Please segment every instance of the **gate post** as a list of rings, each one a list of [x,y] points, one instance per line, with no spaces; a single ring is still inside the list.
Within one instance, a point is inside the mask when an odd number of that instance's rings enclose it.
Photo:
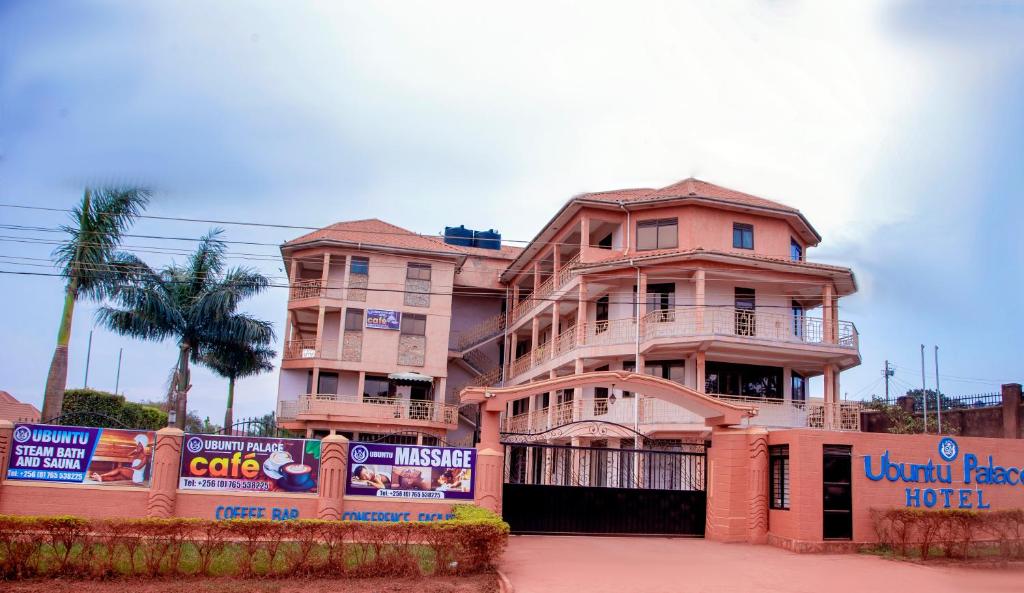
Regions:
[[[176,495],[180,472],[181,449],[184,435],[183,431],[174,427],[166,427],[157,431],[152,466],[151,484],[146,509],[146,516],[153,518],[168,518],[174,516]]]
[[[708,451],[707,517],[706,532],[709,539],[727,542],[765,543],[767,539],[768,499],[768,464],[767,431],[762,428],[736,429],[714,427],[712,431],[712,445]]]
[[[7,475],[7,466],[12,444],[12,439],[14,427],[13,423],[4,419],[0,419],[0,499],[2,499],[2,493],[3,489],[2,484]]]
[[[348,480],[348,473],[349,441],[346,437],[332,433],[321,440],[320,477],[317,511],[317,518],[325,520],[340,520],[342,516],[345,486]]]
[[[490,510],[500,515],[502,508],[502,493],[504,478],[504,457],[503,446],[500,442],[500,412],[488,410],[485,403],[481,408],[480,441],[476,447],[477,455],[474,502],[477,505]]]

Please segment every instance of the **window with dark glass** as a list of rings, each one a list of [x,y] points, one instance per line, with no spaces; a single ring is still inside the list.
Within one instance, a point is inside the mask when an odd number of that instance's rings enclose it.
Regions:
[[[754,249],[754,230],[752,224],[734,223],[733,228],[733,247],[743,249]]]
[[[755,301],[755,290],[748,288],[741,288],[737,287],[735,290],[734,300],[735,306],[735,331],[736,335],[745,336],[752,336],[756,335]]]
[[[801,339],[804,335],[805,315],[804,307],[801,304],[794,300],[791,303],[791,307],[793,318],[793,335]]]
[[[637,221],[637,250],[665,249],[678,247],[678,223],[676,218],[667,218],[641,221]]]
[[[345,314],[345,325],[344,327],[345,331],[362,331],[363,327],[363,316],[364,310],[356,308],[347,308]]]
[[[801,374],[794,371],[791,374],[791,398],[794,403],[805,402],[807,398],[806,389],[806,379]]]
[[[407,267],[407,279],[414,280],[420,280],[431,281],[431,265],[427,264],[409,263]]]
[[[791,238],[790,254],[793,261],[803,261],[803,248],[795,239]]]
[[[759,397],[769,399],[782,399],[784,395],[783,390],[783,368],[777,367],[729,363],[714,361],[707,361],[705,368],[705,393],[751,397]]]
[[[512,415],[515,416],[527,413],[529,410],[529,398],[523,398],[512,401]]]
[[[646,301],[648,312],[657,311],[654,320],[657,322],[669,322],[674,321],[675,297],[675,283],[654,283],[647,286]]]
[[[598,241],[597,246],[599,248],[608,250],[612,249],[613,243],[613,235],[610,233],[603,238]]]
[[[364,398],[380,399],[389,397],[390,389],[390,383],[387,377],[366,375],[364,380],[363,395]]]
[[[369,266],[369,258],[353,256],[351,259],[350,268],[350,274],[364,275],[368,274]]]
[[[609,296],[605,295],[597,299],[595,303],[595,318],[596,324],[595,329],[595,333],[599,333],[607,331],[609,314]]]
[[[770,480],[770,509],[789,510],[790,484],[789,449],[788,445],[769,446]]]
[[[415,335],[420,336],[425,335],[426,315],[406,313],[402,315],[400,330],[400,333],[404,335]]]

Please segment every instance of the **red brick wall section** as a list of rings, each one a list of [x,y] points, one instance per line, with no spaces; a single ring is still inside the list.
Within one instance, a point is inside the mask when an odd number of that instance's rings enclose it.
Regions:
[[[941,435],[898,435],[874,433],[856,433],[803,430],[786,430],[769,433],[769,445],[788,444],[790,459],[790,509],[769,511],[769,542],[803,551],[817,551],[844,547],[842,543],[825,545],[822,536],[822,454],[824,444],[852,445],[853,544],[871,543],[877,540],[870,516],[870,509],[906,508],[908,488],[982,489],[984,503],[994,509],[1024,508],[1024,485],[966,484],[962,483],[964,458],[969,452],[977,456],[979,464],[988,465],[988,456],[992,455],[997,466],[1020,468],[1024,465],[1024,440],[1014,440],[968,437],[954,437],[960,452],[950,464],[952,471],[952,483],[908,483],[901,481],[869,480],[865,472],[865,456],[871,456],[873,472],[878,473],[881,455],[887,450],[892,463],[925,464],[931,459],[935,464],[946,464],[937,452]],[[977,489],[970,496],[971,508],[977,508]],[[955,491],[951,497],[951,508],[959,507]],[[943,508],[943,498],[940,494],[935,508]]]

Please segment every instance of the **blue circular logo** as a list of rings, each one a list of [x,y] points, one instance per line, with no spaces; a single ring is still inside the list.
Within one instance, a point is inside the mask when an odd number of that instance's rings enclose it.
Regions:
[[[949,437],[945,437],[939,441],[938,451],[941,458],[947,462],[952,462],[958,456],[959,448],[955,440]]]
[[[192,453],[196,454],[202,451],[203,445],[202,439],[198,437],[192,437],[187,441],[186,446],[187,450]]]
[[[13,436],[14,440],[19,443],[23,443],[27,441],[31,438],[31,431],[28,427],[24,426],[20,426],[15,429]]]
[[[366,461],[369,457],[369,452],[366,446],[358,445],[352,448],[351,453],[352,460],[357,463],[362,463]]]

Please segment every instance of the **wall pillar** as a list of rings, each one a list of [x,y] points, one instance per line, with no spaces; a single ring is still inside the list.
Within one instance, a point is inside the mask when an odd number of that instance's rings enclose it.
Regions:
[[[583,398],[584,397],[582,387],[577,386],[573,388],[573,398],[572,415],[573,421],[577,421],[581,419],[582,414]],[[583,358],[576,358],[574,362],[574,374],[579,375],[584,371]]]
[[[823,343],[827,344],[831,344],[835,343],[834,336],[835,318],[833,294],[833,287],[831,283],[824,284],[822,295],[823,315]]]
[[[3,479],[6,478],[11,446],[14,424],[8,420],[0,419],[0,500],[2,500],[3,494]]]
[[[835,427],[835,418],[838,413],[836,405],[837,401],[836,384],[835,375],[836,373],[834,365],[829,364],[824,367],[823,379],[824,387],[824,408],[823,412],[824,416],[823,421],[824,429],[832,431]]]
[[[549,340],[549,358],[555,358],[556,354],[557,339],[559,335],[559,319],[558,310],[559,312],[558,301],[552,303],[551,316],[551,336]]]
[[[586,324],[588,316],[587,307],[587,288],[585,279],[580,276],[578,287],[578,304],[576,328],[576,340],[577,346],[583,346],[586,342]]]
[[[696,354],[696,381],[695,390],[700,393],[706,393],[706,376],[705,372],[706,366],[706,352],[702,351],[698,351]]]
[[[767,539],[768,519],[768,464],[767,431],[761,427],[742,429],[714,427],[712,431],[712,445],[707,452],[708,467],[706,535],[708,539],[725,542],[765,543]]]
[[[695,273],[694,277],[695,291],[695,316],[694,318],[696,330],[698,334],[709,333],[704,331],[705,325],[704,319],[705,307],[706,275],[704,269],[698,269]]]
[[[317,518],[324,520],[340,520],[342,516],[344,493],[348,477],[348,464],[349,440],[343,436],[335,434],[331,434],[321,439],[320,476],[317,511]]]
[[[531,350],[530,354],[531,360],[531,365],[535,365],[537,362],[537,350],[539,346],[539,324],[540,320],[539,316],[534,316],[531,321]]]
[[[476,448],[477,454],[475,494],[474,499],[474,504],[501,514],[501,502],[504,471],[504,459],[503,448],[500,442],[500,423],[499,412],[485,409],[486,404],[481,404],[480,441]]]
[[[640,318],[642,318],[648,313],[647,300],[647,274],[642,272],[639,275],[639,281],[636,294],[638,302]]]
[[[1020,428],[1021,426],[1021,412],[1022,386],[1018,383],[1012,383],[1001,385],[1003,428],[1003,438],[1012,439],[1021,438]]]
[[[166,427],[156,432],[156,441],[153,451],[151,481],[146,510],[146,516],[152,518],[167,518],[174,517],[176,493],[179,482],[181,450],[184,433],[180,429],[173,427]]]

